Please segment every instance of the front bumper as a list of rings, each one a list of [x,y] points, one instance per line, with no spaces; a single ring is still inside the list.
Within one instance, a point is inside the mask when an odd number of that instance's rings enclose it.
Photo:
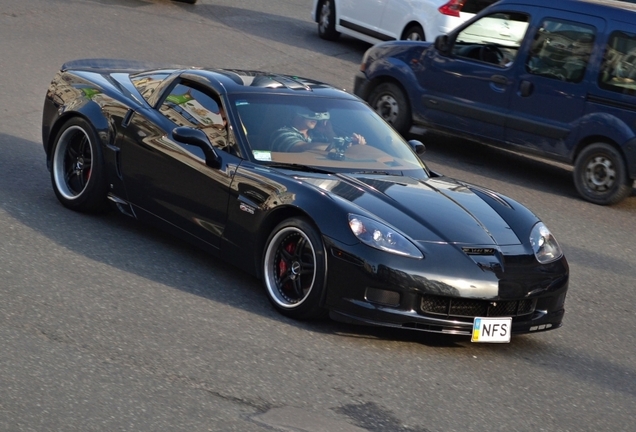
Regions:
[[[371,81],[368,80],[366,76],[362,71],[358,71],[354,77],[354,82],[353,93],[357,96],[364,100],[367,100],[371,90]]]
[[[555,329],[561,326],[564,315],[564,303],[568,287],[569,271],[565,257],[548,265],[541,265],[529,257],[509,257],[503,272],[485,271],[476,265],[472,268],[470,263],[448,257],[429,257],[419,260],[395,256],[361,245],[348,246],[327,240],[328,262],[328,279],[325,306],[334,320],[357,324],[374,325],[439,333],[471,336],[474,317],[512,317],[512,334],[530,333]],[[467,291],[458,285],[467,281],[471,288]],[[444,275],[454,275],[450,279]]]

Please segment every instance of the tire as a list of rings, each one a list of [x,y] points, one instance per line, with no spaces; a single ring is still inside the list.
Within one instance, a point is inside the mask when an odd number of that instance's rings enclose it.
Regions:
[[[340,34],[335,28],[336,15],[335,8],[335,0],[321,0],[318,5],[317,9],[318,17],[318,33],[320,38],[331,41],[339,39]]]
[[[406,96],[400,87],[393,83],[386,82],[375,87],[369,96],[368,101],[372,108],[386,121],[391,124],[400,134],[404,135],[408,133],[411,127],[411,112],[408,101]]]
[[[417,25],[411,25],[404,33],[404,40],[419,41],[424,41],[425,37],[424,32],[421,26]]]
[[[599,205],[610,205],[615,204],[627,197],[632,191],[633,182],[628,176],[625,162],[620,152],[611,145],[604,143],[595,143],[587,146],[582,150],[576,159],[573,173],[575,186],[580,195],[586,200]]]
[[[321,318],[325,316],[326,312],[320,305],[326,282],[326,259],[323,242],[318,232],[307,220],[300,218],[290,218],[277,226],[269,237],[267,241],[263,258],[263,282],[269,299],[273,306],[282,314],[291,318],[303,320]]]
[[[51,178],[54,191],[59,201],[68,208],[76,211],[93,213],[102,212],[108,209],[107,200],[107,186],[102,153],[96,134],[90,124],[82,118],[76,117],[66,122],[56,136],[51,153]]]

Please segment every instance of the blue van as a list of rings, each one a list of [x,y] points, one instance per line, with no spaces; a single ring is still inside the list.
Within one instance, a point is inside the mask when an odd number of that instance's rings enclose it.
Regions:
[[[438,36],[434,43],[401,41],[380,43],[370,48],[365,54],[355,80],[354,93],[365,100],[401,133],[407,133],[414,126],[469,139],[574,165],[573,176],[577,191],[588,201],[603,205],[615,204],[631,194],[636,174],[636,3],[608,0],[501,0],[483,11],[447,35]]]

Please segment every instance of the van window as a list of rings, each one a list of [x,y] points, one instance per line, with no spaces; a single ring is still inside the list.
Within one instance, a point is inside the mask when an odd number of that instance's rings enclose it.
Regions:
[[[630,95],[636,95],[636,34],[619,31],[614,31],[610,37],[604,55],[599,76],[599,86],[604,89]]]
[[[476,60],[497,65],[501,67],[509,67],[516,57],[521,43],[525,35],[529,22],[529,17],[521,13],[504,13],[498,12],[481,18],[464,29],[456,36],[454,45],[451,52],[458,57]]]
[[[567,21],[552,19],[545,19],[535,34],[526,65],[526,69],[529,73],[568,82],[578,83],[583,79],[593,47],[597,29],[589,25]]]

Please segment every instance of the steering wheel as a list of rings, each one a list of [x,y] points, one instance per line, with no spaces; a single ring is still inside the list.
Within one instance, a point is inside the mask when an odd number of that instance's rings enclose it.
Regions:
[[[485,62],[496,64],[502,64],[504,57],[503,52],[494,44],[487,44],[480,47],[479,54],[479,59]]]

